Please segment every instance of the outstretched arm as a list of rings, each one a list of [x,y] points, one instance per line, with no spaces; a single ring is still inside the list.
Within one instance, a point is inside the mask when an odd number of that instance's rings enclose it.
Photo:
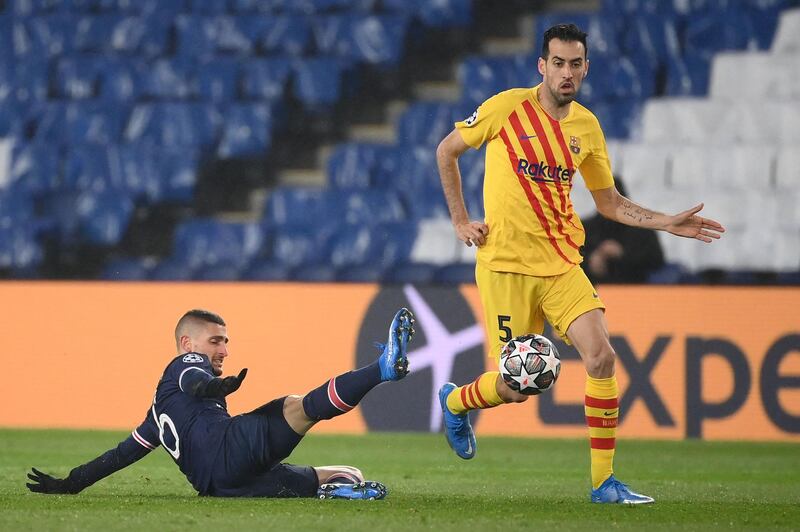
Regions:
[[[88,462],[73,469],[67,477],[63,479],[53,477],[34,468],[27,476],[32,482],[26,484],[29,489],[34,492],[50,494],[75,494],[117,471],[134,463],[149,453],[151,449],[145,447],[134,439],[132,434],[115,448]]]
[[[488,227],[484,222],[470,221],[463,196],[461,177],[457,160],[469,147],[464,141],[458,131],[454,129],[439,145],[436,153],[441,182],[453,225],[455,229],[457,237],[468,246],[476,245],[480,246],[484,245],[489,231]]]
[[[703,207],[702,203],[683,212],[673,215],[668,215],[651,210],[639,205],[622,195],[613,187],[591,191],[599,213],[609,219],[631,226],[665,231],[678,236],[696,239],[709,243],[714,239],[718,239],[725,230],[721,224],[714,220],[696,215]]]

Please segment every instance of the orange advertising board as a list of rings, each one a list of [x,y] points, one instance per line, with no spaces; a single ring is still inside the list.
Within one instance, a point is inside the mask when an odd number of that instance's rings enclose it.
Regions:
[[[162,371],[175,354],[173,331],[177,319],[189,308],[205,308],[220,313],[228,323],[230,355],[224,364],[227,374],[249,367],[247,382],[228,400],[231,413],[245,412],[281,395],[305,392],[338,374],[375,360],[373,341],[385,341],[386,327],[396,307],[407,305],[417,314],[417,332],[409,356],[412,372],[404,381],[380,385],[351,413],[320,424],[314,431],[359,433],[368,430],[438,430],[442,422],[435,393],[442,382],[466,383],[495,363],[485,356],[481,312],[475,287],[454,288],[402,286],[239,283],[128,283],[8,282],[0,284],[2,322],[6,327],[5,407],[0,408],[0,427],[133,428],[143,419]],[[618,354],[617,370],[621,392],[620,437],[733,439],[800,441],[800,288],[613,287],[598,290],[606,305],[612,342]],[[473,420],[478,433],[545,437],[586,435],[582,417],[584,369],[574,350],[558,342],[564,364],[560,379],[553,391],[518,405],[507,405],[479,413]]]

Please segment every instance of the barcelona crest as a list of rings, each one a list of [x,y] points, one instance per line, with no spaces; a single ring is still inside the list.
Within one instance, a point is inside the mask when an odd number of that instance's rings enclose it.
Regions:
[[[570,150],[576,155],[580,153],[580,137],[570,136]]]

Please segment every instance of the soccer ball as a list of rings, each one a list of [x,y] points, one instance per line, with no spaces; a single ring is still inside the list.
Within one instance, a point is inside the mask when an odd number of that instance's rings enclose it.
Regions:
[[[512,338],[502,349],[499,364],[500,373],[508,386],[513,390],[526,395],[537,395],[549,389],[556,381],[560,373],[561,363],[557,350],[551,341],[543,336],[536,334],[528,334]]]

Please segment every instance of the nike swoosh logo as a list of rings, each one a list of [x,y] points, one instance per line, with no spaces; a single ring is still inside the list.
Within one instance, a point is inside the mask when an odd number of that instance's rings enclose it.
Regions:
[[[605,411],[603,414],[603,415],[608,417],[613,416],[618,414],[618,410],[616,410],[611,412]]]
[[[536,135],[520,135],[519,138],[521,140],[526,140],[530,139],[535,138],[538,136]]]
[[[468,447],[466,453],[466,454],[471,455],[473,454],[473,449],[472,445],[471,440],[468,440]]]

